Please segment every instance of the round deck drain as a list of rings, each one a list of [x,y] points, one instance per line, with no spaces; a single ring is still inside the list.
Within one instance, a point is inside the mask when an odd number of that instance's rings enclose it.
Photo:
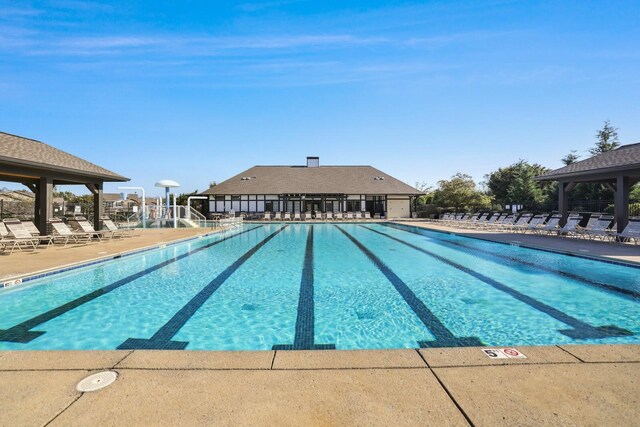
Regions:
[[[77,386],[77,391],[82,392],[89,392],[96,391],[103,388],[108,386],[114,382],[117,378],[118,373],[111,371],[104,371],[92,375],[80,381]]]

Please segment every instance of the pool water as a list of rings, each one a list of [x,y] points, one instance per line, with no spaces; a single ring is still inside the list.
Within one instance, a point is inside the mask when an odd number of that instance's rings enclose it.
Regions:
[[[245,224],[242,228],[38,279],[0,291],[0,349],[195,349],[218,350],[315,349],[349,349],[621,343],[640,343],[640,272],[638,268],[490,242],[392,224],[271,224]]]

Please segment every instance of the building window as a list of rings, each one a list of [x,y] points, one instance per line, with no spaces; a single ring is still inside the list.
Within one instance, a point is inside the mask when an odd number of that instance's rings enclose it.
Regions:
[[[360,200],[347,200],[347,211],[352,212],[360,212],[361,208],[361,204]]]

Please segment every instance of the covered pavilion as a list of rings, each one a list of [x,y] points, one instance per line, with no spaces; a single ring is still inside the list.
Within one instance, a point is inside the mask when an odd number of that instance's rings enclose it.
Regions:
[[[614,214],[618,232],[622,232],[629,221],[629,199],[631,187],[640,181],[640,143],[620,146],[616,149],[596,155],[592,157],[549,172],[535,178],[539,181],[558,181],[559,187],[559,211],[563,216],[565,222],[568,214],[568,194],[578,183],[600,183],[611,189],[615,193],[614,206]]]
[[[53,217],[53,186],[58,185],[85,185],[93,195],[93,222],[96,229],[100,229],[100,218],[104,211],[103,204],[103,188],[104,182],[125,182],[129,179],[75,156],[38,141],[6,133],[0,131],[0,181],[14,182],[23,184],[35,194],[35,223],[41,233],[46,234],[48,221]]]

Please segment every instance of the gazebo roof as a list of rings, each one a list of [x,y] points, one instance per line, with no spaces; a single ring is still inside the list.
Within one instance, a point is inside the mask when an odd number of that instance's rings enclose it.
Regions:
[[[85,160],[36,140],[0,132],[0,180],[8,180],[21,182],[42,176],[52,176],[58,182],[81,183],[99,181],[123,182],[129,179]]]
[[[640,176],[640,143],[621,146],[614,150],[602,153],[589,158],[546,173],[540,176],[536,177],[536,180],[544,181],[548,180],[581,179],[588,180],[600,178],[614,177],[621,174],[632,176]]]

